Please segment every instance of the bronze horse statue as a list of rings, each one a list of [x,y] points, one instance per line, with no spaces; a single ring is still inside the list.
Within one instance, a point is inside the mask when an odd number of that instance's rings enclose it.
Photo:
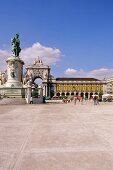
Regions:
[[[12,50],[12,51],[16,58],[17,57],[18,57],[21,50],[20,45],[19,34],[15,34],[17,35],[11,40]]]

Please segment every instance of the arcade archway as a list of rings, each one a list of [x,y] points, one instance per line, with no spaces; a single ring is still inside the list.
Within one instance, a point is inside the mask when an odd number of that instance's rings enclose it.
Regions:
[[[43,88],[43,96],[50,96],[50,87],[51,89],[50,85],[50,81],[49,83],[51,77],[50,72],[50,67],[46,65],[44,65],[42,61],[38,56],[38,59],[35,59],[34,64],[30,66],[27,66],[26,68],[27,72],[25,78],[26,76],[26,82],[29,81],[33,84],[37,84],[36,82],[38,81],[39,85],[41,81],[41,83]],[[37,79],[41,79],[41,80],[37,80]]]

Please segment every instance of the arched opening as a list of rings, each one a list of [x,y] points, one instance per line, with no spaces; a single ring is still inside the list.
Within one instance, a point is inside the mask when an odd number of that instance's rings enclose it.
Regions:
[[[57,93],[57,96],[60,96],[60,93]]]
[[[85,93],[85,99],[88,99],[88,93]]]
[[[76,96],[78,96],[78,92],[77,91]]]
[[[69,96],[69,92],[68,93],[67,91],[66,96]]]
[[[38,77],[36,77],[33,82],[34,84],[35,86],[36,84],[36,88],[38,86],[42,86],[42,78]]]
[[[101,98],[102,98],[103,93],[101,91],[99,94],[100,99]]]
[[[54,91],[54,84],[50,84],[50,95],[51,99],[55,94]]]
[[[63,98],[65,95],[65,93],[60,94],[62,95]]]
[[[92,98],[93,93],[90,93],[90,98]]]
[[[40,77],[36,77],[33,82],[34,86],[34,88],[32,90],[32,95],[35,99],[36,98],[43,96],[43,89],[42,91],[43,87],[42,84],[42,79]]]
[[[71,96],[74,96],[74,93],[72,91]]]
[[[82,91],[81,96],[82,97],[84,97],[84,93]]]

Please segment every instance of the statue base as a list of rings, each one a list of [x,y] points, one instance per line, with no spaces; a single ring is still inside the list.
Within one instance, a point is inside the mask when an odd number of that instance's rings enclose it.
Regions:
[[[24,63],[23,60],[19,59],[21,58],[19,57],[12,56],[8,58],[6,62],[7,62],[7,74],[8,78],[6,83],[5,86],[6,87],[17,88],[22,87],[22,77],[23,67]]]
[[[0,88],[0,93],[2,98],[25,98],[25,88],[14,88],[2,87],[4,88]]]
[[[19,81],[15,80],[8,80],[5,85],[5,87],[16,88],[22,88],[22,85]]]

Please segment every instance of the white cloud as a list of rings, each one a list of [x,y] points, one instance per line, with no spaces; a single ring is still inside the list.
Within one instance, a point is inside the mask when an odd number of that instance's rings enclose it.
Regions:
[[[23,59],[26,62],[24,63],[31,64],[32,64],[35,58],[39,57],[37,56],[41,57],[41,58],[44,62],[44,63],[49,65],[54,64],[60,60],[61,56],[61,51],[59,49],[55,48],[47,47],[37,42],[38,43],[34,43],[31,47],[26,48],[22,50],[21,55]]]
[[[113,77],[113,69],[105,68],[99,68],[101,69],[96,69],[89,72],[89,76],[96,77],[98,77],[102,79],[103,78]]]
[[[0,48],[0,71],[5,71],[6,69],[6,61],[9,55],[10,56],[11,55],[9,51],[7,50],[1,50]]]
[[[26,65],[31,64],[33,64],[34,60],[39,56],[44,62],[44,63],[48,65],[55,64],[60,60],[61,56],[61,51],[59,49],[55,48],[53,48],[42,45],[41,44],[37,42],[38,43],[35,43],[30,47],[23,49],[22,48],[21,54],[20,52],[21,57],[25,63]],[[0,70],[5,70],[6,68],[6,61],[9,56],[11,56],[12,53],[7,50],[4,50],[0,49]]]
[[[68,76],[72,76],[76,75],[77,70],[68,68],[65,72],[66,75]]]
[[[76,77],[91,77],[100,79],[113,77],[113,69],[109,68],[103,68],[95,69],[90,71],[78,70],[68,68],[64,73],[67,77],[68,76],[73,77],[71,76]],[[71,71],[72,69],[72,73]]]

